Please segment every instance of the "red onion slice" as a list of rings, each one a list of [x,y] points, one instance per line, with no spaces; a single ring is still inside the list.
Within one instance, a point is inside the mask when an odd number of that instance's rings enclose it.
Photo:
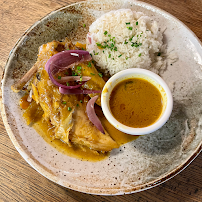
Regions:
[[[97,101],[98,95],[90,99],[88,103],[87,102],[86,111],[89,119],[95,126],[95,128],[96,126],[98,130],[104,134],[105,134],[104,129],[101,123],[101,122],[97,116],[95,112],[94,106],[96,99]]]
[[[68,89],[73,89],[78,88],[84,84],[86,82],[81,82],[83,83],[75,86],[66,86],[59,83],[54,79],[53,74],[54,76],[57,72],[62,71],[73,66],[73,65],[78,64],[85,61],[89,61],[92,59],[89,53],[89,52],[81,50],[70,50],[66,51],[63,51],[56,54],[51,57],[47,62],[45,66],[45,68],[49,75],[51,81],[56,85],[63,88]]]
[[[80,78],[80,76],[67,76],[65,77],[61,77],[61,79],[59,79],[55,78],[55,80],[59,83],[63,83],[71,81],[80,81],[81,76]],[[91,79],[91,77],[86,76],[82,76],[82,82],[83,81],[87,81]]]
[[[79,89],[66,89],[62,87],[59,87],[59,92],[62,94],[88,94],[101,93],[101,91],[91,90],[87,90],[83,89],[85,90]]]

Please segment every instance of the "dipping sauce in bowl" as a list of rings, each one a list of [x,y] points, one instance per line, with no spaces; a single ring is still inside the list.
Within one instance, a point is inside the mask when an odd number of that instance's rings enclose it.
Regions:
[[[102,92],[101,99],[101,105],[103,112],[105,116],[112,125],[119,130],[128,134],[137,135],[142,135],[154,132],[164,125],[169,118],[172,111],[173,105],[173,101],[171,93],[167,85],[161,77],[150,71],[143,69],[135,68],[121,71],[110,78],[105,85]]]
[[[140,78],[133,78],[127,79],[122,81],[115,86],[111,93],[109,103],[110,109],[112,113],[116,120],[125,125],[130,127],[139,128],[147,127],[157,121],[161,114],[163,109],[162,98],[160,91],[151,83],[144,79]]]

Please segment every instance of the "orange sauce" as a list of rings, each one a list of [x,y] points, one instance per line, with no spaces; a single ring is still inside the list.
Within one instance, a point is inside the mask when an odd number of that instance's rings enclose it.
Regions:
[[[163,107],[161,94],[157,88],[151,83],[146,80],[139,78],[130,78],[132,79],[127,79],[117,84],[110,95],[110,99],[109,103],[111,111],[114,117],[121,123],[127,126],[137,128],[141,128],[146,127],[153,124],[160,117]]]
[[[54,130],[51,124],[48,124],[42,117],[40,120],[33,124],[33,126],[32,126],[41,137],[49,144],[60,152],[68,156],[79,159],[81,160],[94,162],[103,160],[107,158],[109,156],[109,152],[107,153],[99,153],[95,152],[88,148],[87,147],[83,148],[80,147],[76,145],[72,145],[72,147],[68,146],[67,144],[63,142],[59,139],[54,139],[52,138],[54,134]]]
[[[29,106],[31,102],[28,102],[27,99],[29,95],[27,94],[25,95],[20,99],[19,104],[22,109],[27,109]]]

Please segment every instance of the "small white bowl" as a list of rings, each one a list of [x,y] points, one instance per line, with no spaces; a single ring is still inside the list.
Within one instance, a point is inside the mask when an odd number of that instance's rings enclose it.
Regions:
[[[102,91],[101,98],[101,106],[104,114],[107,119],[114,127],[123,132],[128,134],[135,135],[142,135],[151,133],[157,130],[163,126],[169,118],[171,114],[173,106],[173,100],[172,95],[169,88],[165,82],[161,77],[154,73],[148,70],[137,68],[133,68],[135,69],[130,69],[124,70],[116,74],[109,79],[106,83]],[[130,79],[131,78],[141,78],[146,80],[155,85],[160,92],[162,97],[163,109],[161,114],[159,118],[151,125],[147,127],[139,128],[137,128],[129,127],[121,123],[115,119],[111,112],[109,104],[110,95],[113,89],[117,84],[126,79]]]

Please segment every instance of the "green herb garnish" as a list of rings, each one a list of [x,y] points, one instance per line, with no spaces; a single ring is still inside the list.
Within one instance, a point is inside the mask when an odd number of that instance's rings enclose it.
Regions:
[[[72,72],[72,76],[78,76],[78,73],[77,73],[73,71]]]
[[[68,111],[71,111],[72,110],[71,107],[68,107]]]
[[[161,55],[160,51],[157,55],[157,56],[161,56]]]
[[[108,32],[106,31],[105,30],[104,35],[107,35]]]
[[[83,27],[86,27],[86,24],[83,24]]]
[[[99,76],[102,77],[103,77],[102,73],[98,73]]]
[[[119,57],[123,56],[122,55],[122,54],[118,56]]]
[[[140,57],[141,56],[141,52],[138,56]]]
[[[131,42],[134,36],[133,36],[128,40]]]
[[[67,86],[71,86],[70,85],[67,81],[66,84]]]
[[[80,104],[81,103],[84,101],[80,100]]]
[[[83,68],[81,66],[77,66],[77,70],[81,70]]]
[[[136,25],[138,25],[138,21],[137,20]]]
[[[111,58],[111,54],[109,54],[108,58]]]
[[[66,104],[68,102],[64,101],[63,100],[62,104]]]
[[[132,27],[126,27],[130,30],[132,30],[134,28]]]
[[[127,22],[126,25],[129,25],[130,23],[131,22]]]
[[[61,76],[58,76],[58,79],[61,79]]]
[[[98,47],[99,46],[103,46],[99,43],[96,43]]]
[[[88,62],[88,66],[87,64],[88,67],[92,67],[91,62]]]
[[[90,73],[92,75],[96,75],[94,73]]]

